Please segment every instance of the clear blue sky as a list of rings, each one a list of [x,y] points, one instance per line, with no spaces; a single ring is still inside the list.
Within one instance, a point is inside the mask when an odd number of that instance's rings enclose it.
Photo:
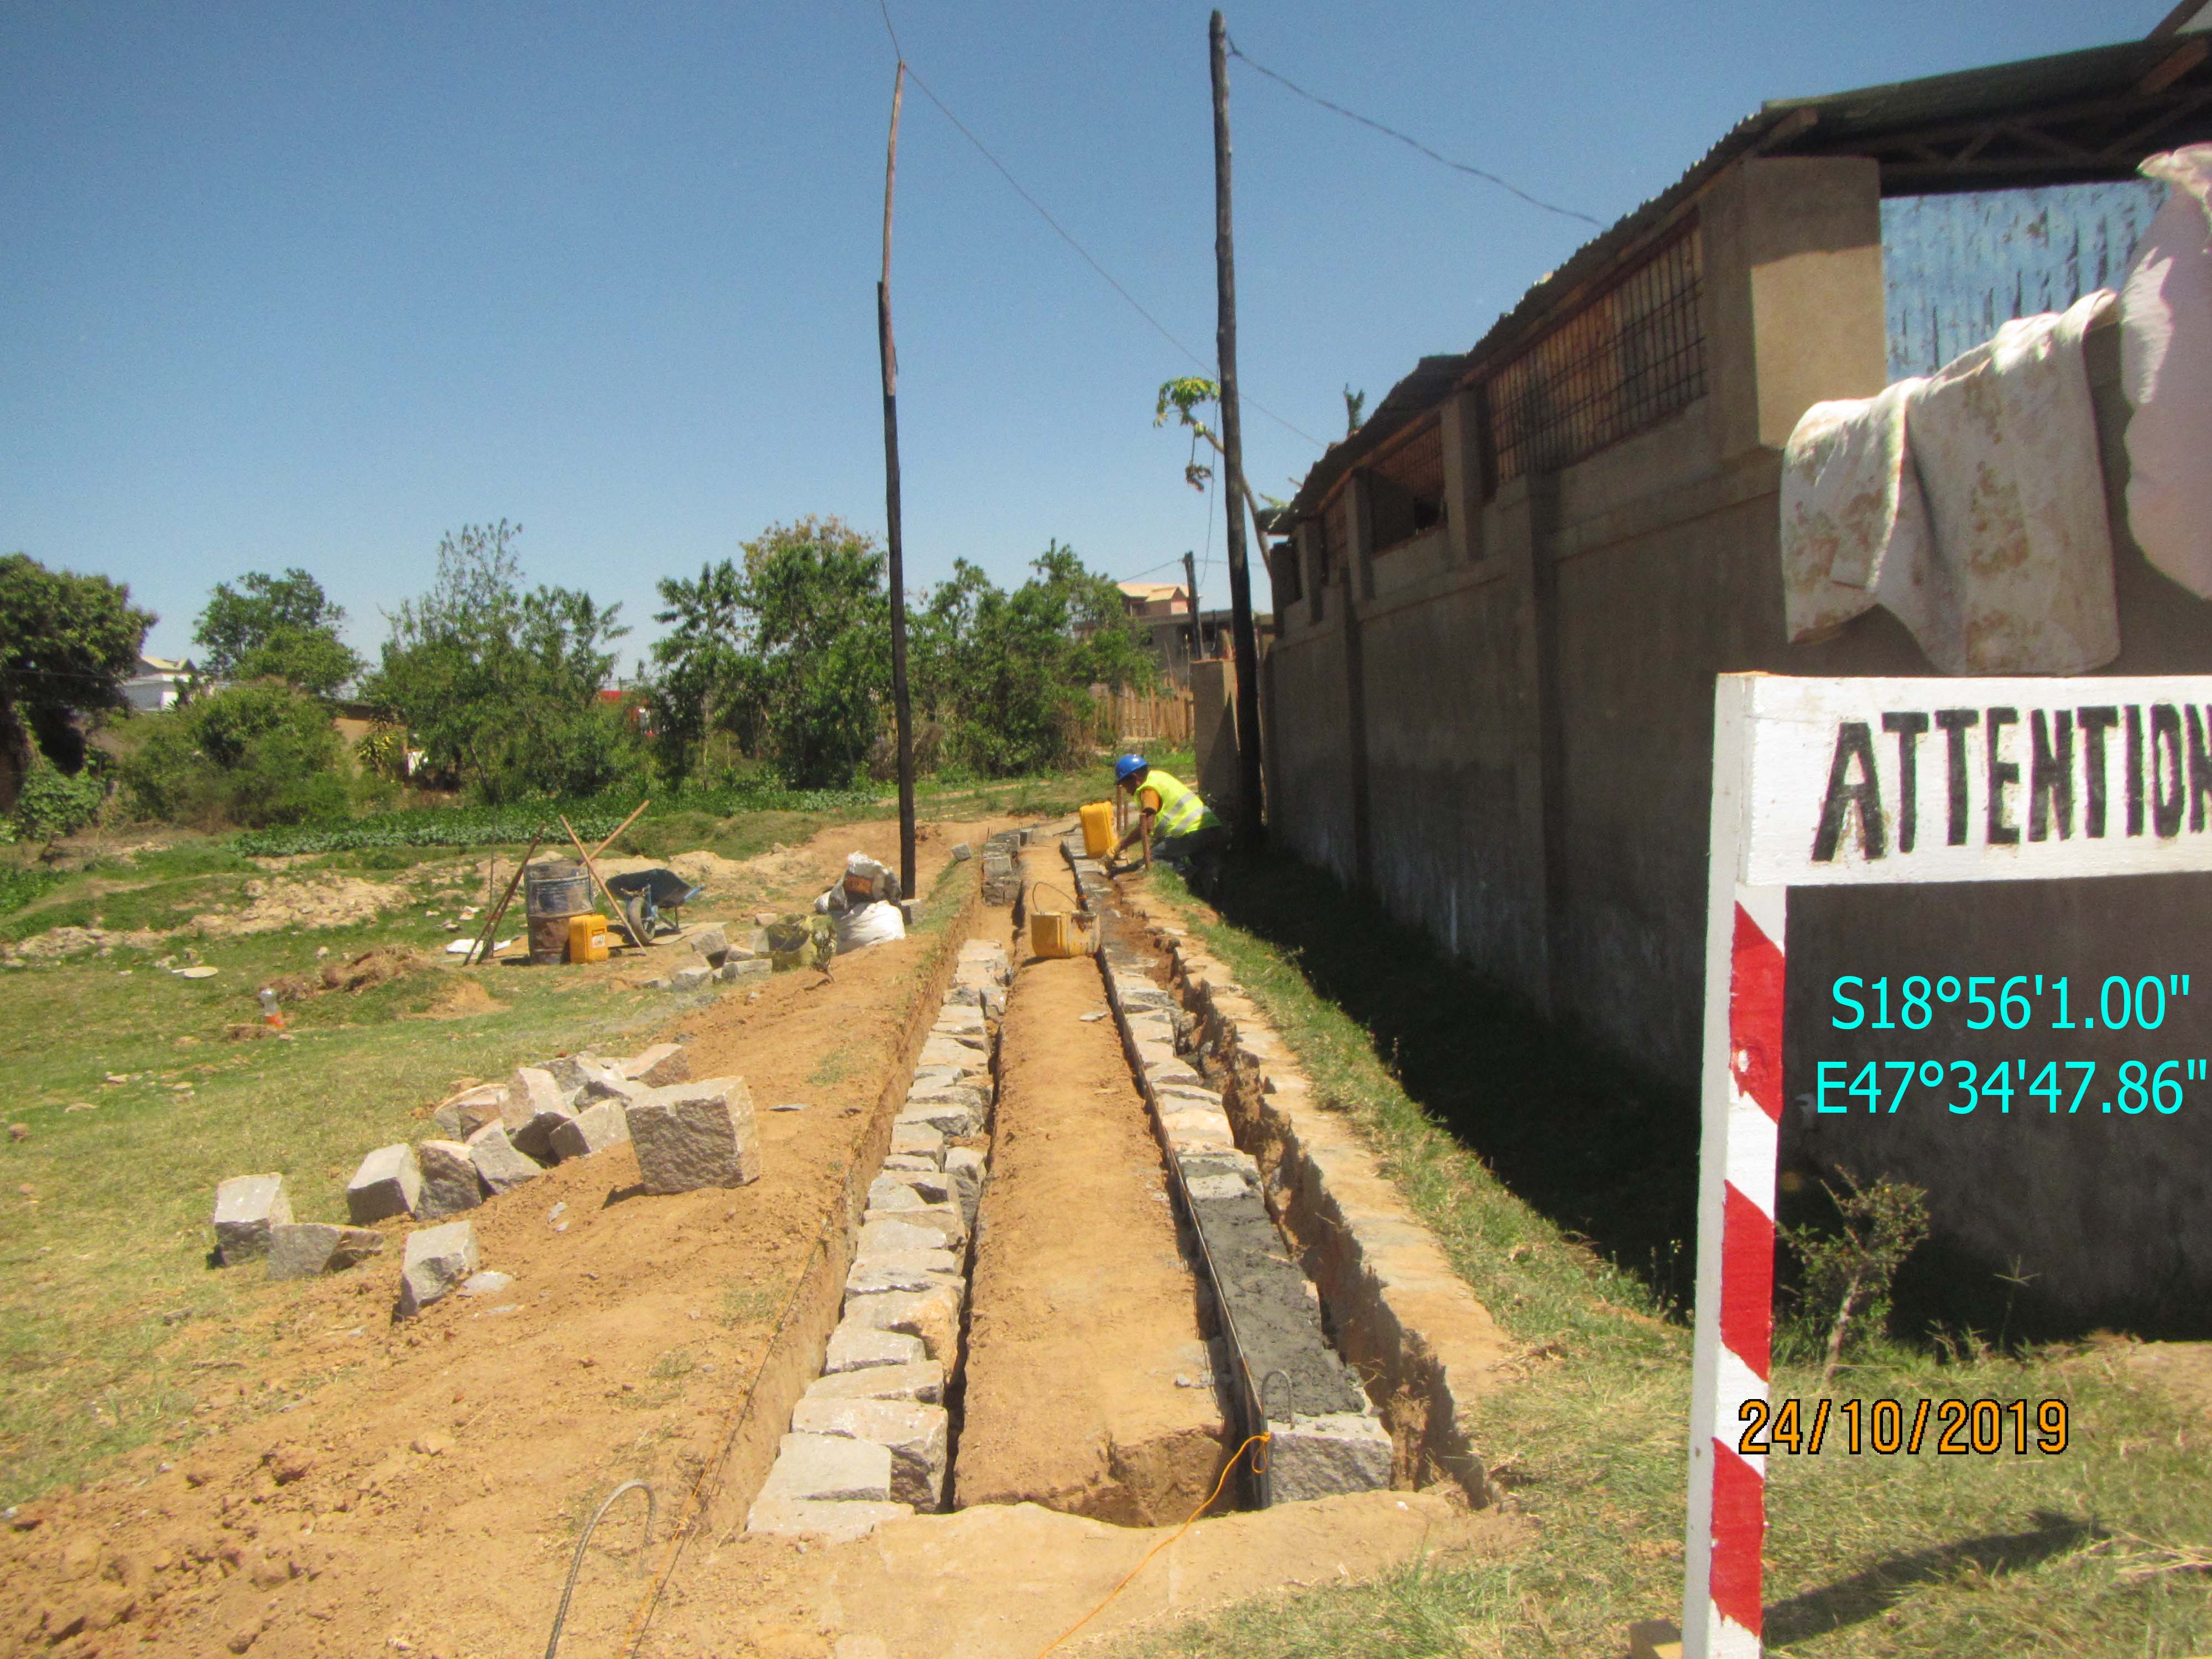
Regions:
[[[892,52],[873,0],[781,5],[345,4],[11,5],[0,24],[0,549],[122,579],[162,617],[149,648],[181,656],[210,585],[246,571],[304,565],[352,612],[352,642],[373,656],[388,606],[428,583],[441,531],[470,520],[517,520],[527,574],[625,605],[625,667],[651,634],[654,578],[726,556],[770,521],[830,512],[879,532],[884,504],[873,300]],[[1343,5],[1254,3],[1229,10],[1237,45],[1289,78],[1606,222],[1663,187],[1757,103],[2091,46],[2146,33],[2166,3],[2025,3]],[[895,272],[909,585],[926,586],[964,555],[1006,582],[1054,536],[1119,577],[1208,547],[1209,507],[1181,482],[1184,445],[1149,423],[1158,383],[1193,368],[1062,244],[933,106],[909,89],[902,140]],[[1248,394],[1317,439],[1341,434],[1346,383],[1377,400],[1422,353],[1460,349],[1590,232],[1419,158],[1232,64],[1243,368]],[[900,3],[891,7],[909,62],[984,142],[1186,345],[1211,358],[1214,299],[1206,5]],[[1259,488],[1284,495],[1318,450],[1247,405],[1248,466]],[[1206,602],[1227,603],[1217,515]]]

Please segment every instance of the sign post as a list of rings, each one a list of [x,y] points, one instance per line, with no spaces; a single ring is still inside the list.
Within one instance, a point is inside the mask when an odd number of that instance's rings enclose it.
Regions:
[[[1701,1135],[1683,1644],[1684,1659],[1756,1659],[1760,1653],[1765,1457],[1738,1451],[1742,1407],[1767,1401],[1774,1272],[1774,1191],[1782,1104],[1786,896],[1790,886],[2024,880],[2212,871],[2212,678],[1811,679],[1735,673],[1717,683],[1701,1094]]]

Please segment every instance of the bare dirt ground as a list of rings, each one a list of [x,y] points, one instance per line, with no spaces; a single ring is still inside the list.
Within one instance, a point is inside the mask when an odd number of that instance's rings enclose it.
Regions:
[[[246,1288],[240,1316],[266,1327],[267,1356],[257,1368],[215,1373],[206,1395],[248,1419],[210,1438],[176,1468],[140,1468],[23,1508],[0,1537],[0,1650],[27,1653],[352,1655],[380,1650],[489,1658],[534,1648],[550,1626],[577,1530],[599,1497],[631,1475],[652,1479],[672,1510],[768,1347],[778,1313],[834,1204],[874,1102],[903,1059],[904,1024],[932,935],[839,960],[832,981],[810,971],[778,975],[675,1020],[696,1076],[744,1075],[757,1104],[765,1175],[750,1187],[662,1198],[635,1195],[635,1164],[627,1146],[557,1169],[471,1213],[486,1266],[514,1275],[508,1291],[485,1299],[448,1298],[404,1327],[392,1324],[397,1250],[367,1269],[322,1281]],[[828,884],[851,848],[896,854],[896,824],[836,828],[787,860],[787,908]],[[627,1553],[588,1568],[570,1621],[579,1652],[636,1603]],[[919,871],[926,887],[956,836],[927,844]],[[623,1516],[599,1537],[627,1553],[637,1520]]]
[[[1000,1033],[1000,1079],[990,1179],[984,1190],[970,1306],[964,1414],[955,1471],[958,1504],[1036,1502],[1051,1509],[1127,1524],[1152,1525],[1185,1517],[1212,1488],[1227,1449],[1200,1323],[1194,1278],[1181,1257],[1163,1163],[1111,1018],[1081,1019],[1106,1007],[1096,959],[1031,960],[1017,939],[1018,969]],[[1065,878],[1060,860],[1033,848],[1023,859],[1025,878]]]
[[[642,1653],[653,1659],[753,1654],[799,1659],[1033,1659],[1087,1614],[1106,1603],[1058,1653],[1067,1653],[1146,1625],[1291,1589],[1370,1579],[1407,1561],[1510,1555],[1527,1547],[1527,1522],[1491,1510],[1474,1516],[1437,1494],[1381,1491],[1203,1520],[1164,1550],[1110,1602],[1115,1587],[1176,1528],[1123,1528],[1023,1503],[893,1521],[857,1543],[807,1550],[759,1539],[741,1539],[703,1556],[657,1620]]]

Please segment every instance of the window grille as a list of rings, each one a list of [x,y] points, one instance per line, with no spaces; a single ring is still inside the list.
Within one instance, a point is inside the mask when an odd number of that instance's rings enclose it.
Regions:
[[[1444,522],[1445,500],[1441,422],[1434,419],[1368,466],[1370,522],[1376,555],[1384,554]]]
[[[1561,469],[1658,422],[1705,395],[1706,376],[1701,313],[1702,240],[1693,220],[1554,328],[1505,364],[1486,389],[1492,405],[1498,479]]]

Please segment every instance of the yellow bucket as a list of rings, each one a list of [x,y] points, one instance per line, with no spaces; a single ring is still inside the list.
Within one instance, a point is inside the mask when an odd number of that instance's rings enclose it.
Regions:
[[[1113,845],[1113,807],[1111,802],[1099,802],[1082,805],[1079,813],[1086,855],[1094,858],[1106,857]]]
[[[1090,954],[1097,948],[1091,919],[1079,912],[1048,910],[1037,907],[1036,894],[1046,890],[1041,883],[1030,890],[1030,932],[1032,955],[1040,958],[1065,958]]]
[[[568,960],[573,963],[606,961],[609,956],[608,930],[606,918],[594,913],[571,915],[568,920]]]

